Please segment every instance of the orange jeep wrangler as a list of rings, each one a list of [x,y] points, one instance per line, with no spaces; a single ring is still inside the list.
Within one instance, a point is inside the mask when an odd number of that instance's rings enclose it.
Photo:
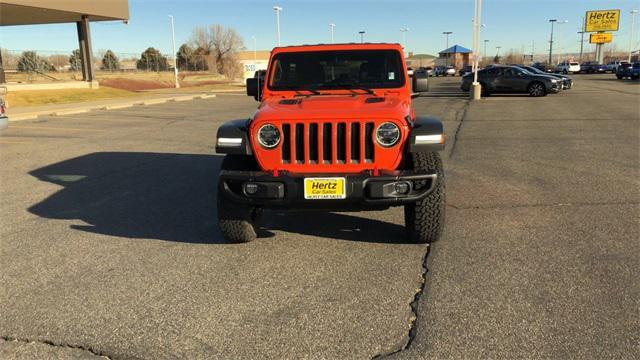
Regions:
[[[256,220],[263,209],[315,209],[329,211],[381,210],[394,206],[404,206],[407,240],[418,243],[429,243],[438,239],[443,227],[445,204],[443,165],[438,151],[443,150],[445,138],[441,121],[432,117],[417,116],[412,105],[413,91],[420,91],[425,82],[415,81],[413,90],[404,60],[402,47],[398,44],[364,44],[309,45],[274,48],[266,74],[247,80],[247,94],[261,102],[251,118],[231,121],[220,126],[217,133],[216,152],[226,154],[219,175],[217,214],[220,231],[228,241],[247,242],[256,238]]]

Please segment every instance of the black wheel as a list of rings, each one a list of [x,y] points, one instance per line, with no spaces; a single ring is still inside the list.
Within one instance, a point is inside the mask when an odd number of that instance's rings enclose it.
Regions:
[[[260,210],[248,205],[235,202],[228,198],[224,192],[224,185],[219,183],[217,195],[217,215],[219,228],[224,238],[229,242],[240,243],[250,242],[256,238],[256,220],[259,214]],[[226,155],[221,166],[221,170],[255,170],[257,165],[252,157],[239,155]]]
[[[617,79],[621,79],[624,78],[620,75],[616,75]]]
[[[543,84],[539,82],[534,82],[529,85],[528,90],[529,95],[535,97],[546,96],[546,90],[544,84]]]
[[[431,243],[437,241],[440,237],[444,226],[445,208],[445,195],[444,172],[441,158],[437,152],[431,152],[427,153],[417,153],[411,154],[411,163],[414,171],[436,173],[437,175],[436,183],[432,192],[424,199],[413,204],[405,205],[404,210],[406,232],[408,240],[414,243]],[[417,189],[428,184],[426,181],[418,182],[414,185]]]

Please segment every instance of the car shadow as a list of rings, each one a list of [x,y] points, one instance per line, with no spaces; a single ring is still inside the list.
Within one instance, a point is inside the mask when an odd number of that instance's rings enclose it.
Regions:
[[[133,239],[152,239],[190,243],[227,244],[219,232],[216,219],[217,179],[222,157],[217,155],[131,152],[98,152],[66,160],[31,171],[30,174],[40,180],[58,185],[62,189],[27,209],[33,214],[48,219],[81,220],[84,224],[70,225],[74,230]],[[259,235],[263,237],[272,236],[271,230],[279,230],[287,232],[345,240],[384,243],[393,243],[405,236],[398,236],[402,227],[382,221],[344,214],[319,212],[309,218],[297,213],[265,212],[266,223]]]

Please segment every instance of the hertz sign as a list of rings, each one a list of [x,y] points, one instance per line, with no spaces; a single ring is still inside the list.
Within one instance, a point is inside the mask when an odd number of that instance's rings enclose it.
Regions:
[[[619,27],[620,13],[620,9],[614,10],[607,10],[587,11],[585,21],[585,31],[588,32],[615,31],[618,31]]]
[[[595,44],[611,43],[613,38],[612,33],[596,33],[594,34],[590,34],[590,43]]]

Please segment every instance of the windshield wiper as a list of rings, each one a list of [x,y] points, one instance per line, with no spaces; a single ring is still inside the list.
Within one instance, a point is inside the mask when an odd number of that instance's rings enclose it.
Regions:
[[[335,84],[331,85],[339,88],[350,89],[348,90],[355,89],[361,90],[371,95],[373,95],[376,93],[371,89],[354,82],[350,83],[343,83]]]
[[[296,91],[297,95],[304,96],[320,95],[322,94],[318,91],[311,88],[308,88],[304,87],[306,88],[301,88],[293,89]],[[306,94],[300,93],[303,91],[307,91],[311,94]]]

